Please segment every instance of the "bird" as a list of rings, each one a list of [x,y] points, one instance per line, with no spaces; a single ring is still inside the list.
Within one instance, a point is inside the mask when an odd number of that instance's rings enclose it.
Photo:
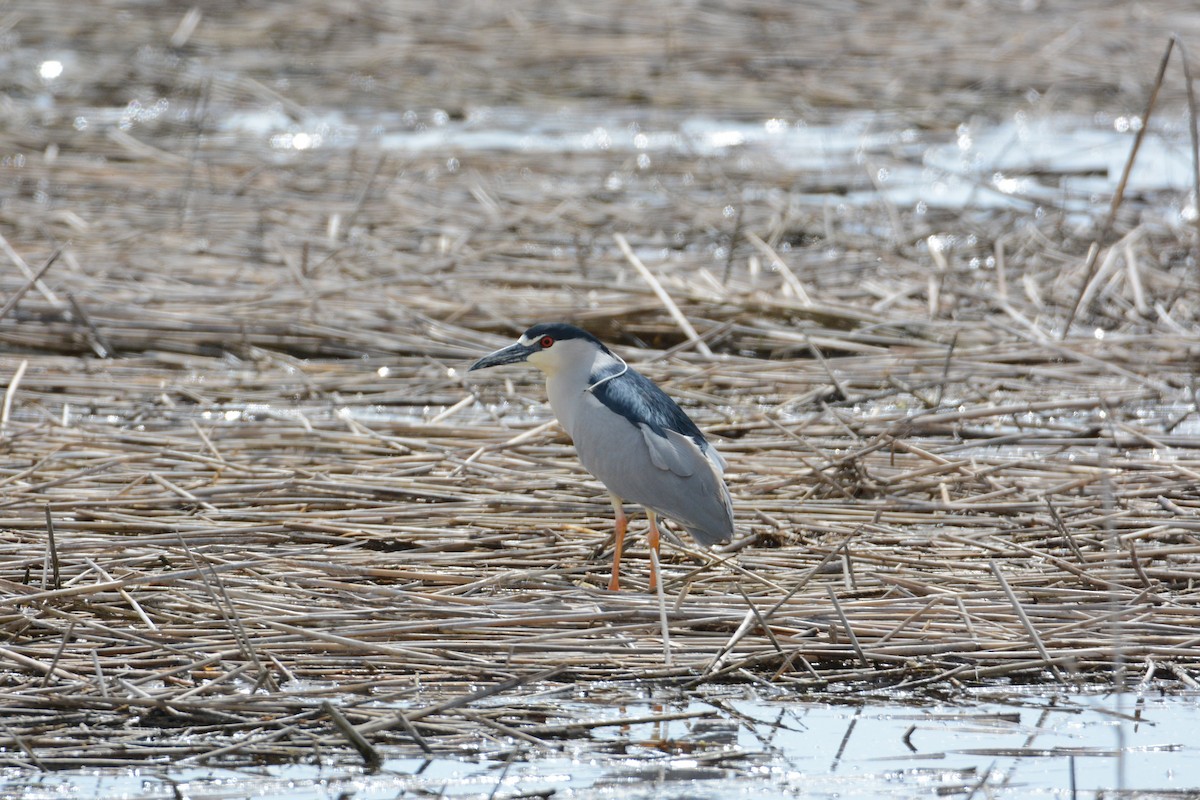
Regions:
[[[587,331],[567,323],[540,323],[528,328],[515,343],[479,358],[467,371],[527,362],[545,374],[548,400],[558,421],[572,440],[582,465],[607,488],[615,513],[615,546],[609,590],[619,591],[620,558],[628,522],[623,503],[628,502],[644,507],[649,523],[648,541],[652,554],[649,588],[657,589],[658,515],[676,521],[700,544],[710,546],[732,539],[735,519],[730,494],[724,478],[725,462],[696,425],[670,396]]]

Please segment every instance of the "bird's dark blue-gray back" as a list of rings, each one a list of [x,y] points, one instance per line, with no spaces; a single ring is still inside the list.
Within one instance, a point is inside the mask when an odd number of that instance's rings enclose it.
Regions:
[[[626,368],[624,372],[605,380],[609,375],[601,374],[590,377],[593,383],[600,381],[590,392],[609,409],[625,418],[633,425],[646,424],[659,436],[664,436],[668,429],[692,438],[703,451],[707,446],[707,441],[697,426],[676,403],[652,381],[632,368]],[[611,367],[608,374],[613,374]]]
[[[707,445],[707,441],[697,426],[676,403],[651,380],[627,365],[596,337],[581,328],[564,323],[539,323],[525,330],[522,339],[534,341],[548,335],[556,340],[582,339],[591,343],[609,358],[600,368],[589,376],[590,392],[609,409],[627,419],[632,425],[647,424],[657,435],[664,436],[667,429],[691,437],[703,450]]]

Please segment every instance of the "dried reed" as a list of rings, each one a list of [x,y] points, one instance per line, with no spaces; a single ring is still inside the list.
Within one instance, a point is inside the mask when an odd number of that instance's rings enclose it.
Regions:
[[[877,207],[829,211],[797,201],[803,194],[862,190],[864,176],[782,174],[765,159],[664,152],[649,174],[619,153],[379,153],[355,147],[286,155],[222,132],[211,118],[266,101],[298,116],[329,86],[295,77],[295,93],[270,87],[278,55],[259,66],[263,36],[346,38],[408,22],[401,4],[364,21],[295,31],[291,7],[248,12],[239,25],[130,16],[122,42],[164,35],[189,59],[229,48],[232,77],[197,81],[160,47],[117,66],[104,24],[70,33],[137,87],[153,76],[188,114],[120,126],[72,125],[82,105],[32,136],[33,103],[10,99],[0,150],[27,153],[16,191],[4,196],[5,259],[24,268],[0,273],[0,375],[7,388],[0,451],[0,605],[4,763],[47,769],[187,761],[257,762],[352,748],[370,763],[390,744],[422,753],[470,747],[541,746],[634,718],[571,719],[558,700],[571,687],[648,680],[684,687],[748,679],[797,693],[946,689],[968,682],[1154,679],[1194,688],[1200,663],[1200,425],[1195,382],[1197,287],[1187,264],[1191,231],[1155,216],[1162,198],[1127,196],[1095,275],[1086,266],[1091,231],[1071,234],[1066,213],[969,209],[960,216],[895,209],[885,229]],[[582,472],[529,372],[465,380],[463,367],[534,320],[570,319],[609,339],[685,404],[728,458],[740,538],[721,553],[668,543],[662,595],[645,592],[646,552],[633,540],[622,595],[603,590],[612,525],[603,490]],[[596,29],[580,6],[547,23],[542,5],[520,4],[498,17],[435,19],[478,53],[473,70],[437,70],[413,105],[523,99],[567,62],[562,91],[612,70],[614,96],[648,86],[647,105],[758,113],[780,100],[780,75],[801,76],[786,92],[828,104],[859,104],[888,95],[894,75],[860,54],[855,81],[827,82],[829,49],[803,72],[772,31],[799,26],[800,4],[744,16],[727,7],[680,34],[707,44],[695,50]],[[936,111],[962,107],[982,73],[1025,87],[1041,62],[1006,56],[999,71],[978,59],[992,44],[943,61]],[[1109,91],[1112,50],[1089,42],[1045,80]],[[323,57],[330,75],[375,75],[409,59],[380,46]],[[837,52],[875,53],[889,38],[896,11],[880,2]],[[75,17],[42,2],[17,23],[27,36],[53,38]],[[550,23],[573,35],[538,37],[542,50],[505,46]],[[1038,22],[1023,49],[1067,46]],[[667,13],[628,21],[633,31],[683,24]],[[1059,338],[1085,283],[1090,296],[1069,337]],[[343,102],[369,111],[377,98],[341,85]],[[1126,12],[1085,3],[1074,12],[1110,22]],[[1135,29],[1140,42],[1157,36],[1167,13]],[[929,84],[907,87],[906,104],[934,98]],[[675,78],[648,82],[645,72],[660,60]],[[957,243],[933,256],[927,241],[938,234]],[[985,39],[1011,27],[954,28]],[[444,37],[416,42],[419,53],[446,46]],[[103,107],[103,85],[78,90]]]

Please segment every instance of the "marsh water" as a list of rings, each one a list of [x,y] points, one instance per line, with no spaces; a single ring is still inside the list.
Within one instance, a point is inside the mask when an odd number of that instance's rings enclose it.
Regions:
[[[181,765],[142,770],[53,773],[0,773],[4,796],[23,800],[96,797],[140,799],[263,797],[309,799],[425,797],[709,798],[920,798],[944,796],[1007,798],[1064,798],[1106,796],[1121,790],[1139,798],[1193,796],[1200,783],[1200,708],[1195,695],[1166,697],[1152,691],[1109,694],[1095,687],[1068,692],[1030,686],[966,693],[944,700],[875,696],[842,704],[814,703],[769,691],[730,687],[711,692],[703,701],[610,703],[579,698],[563,702],[562,714],[591,722],[677,714],[685,719],[595,727],[591,736],[570,739],[560,749],[514,748],[449,757],[387,759],[378,771],[369,773],[347,756],[316,764],[265,765],[255,769]]]
[[[678,112],[574,107],[543,111],[520,108],[479,108],[460,120],[436,109],[357,119],[336,110],[315,110],[306,120],[293,120],[278,109],[230,114],[217,125],[221,135],[237,139],[254,138],[281,159],[321,148],[368,148],[404,155],[446,153],[445,170],[456,171],[463,159],[488,153],[541,154],[548,158],[599,152],[628,155],[626,167],[596,178],[610,191],[623,187],[638,175],[653,176],[659,161],[678,154],[720,161],[766,163],[783,172],[806,176],[790,191],[794,202],[821,205],[890,205],[919,214],[930,209],[972,210],[1004,208],[1063,211],[1080,223],[1095,222],[1118,183],[1143,120],[1137,115],[1098,113],[1090,116],[1047,114],[1034,108],[1013,113],[1009,120],[967,120],[948,132],[927,131],[886,115],[852,112],[812,122],[801,118],[726,119]],[[1144,137],[1125,190],[1140,193],[1187,193],[1193,180],[1186,113],[1160,114]],[[1178,224],[1194,217],[1194,207],[1162,207],[1163,223]],[[128,119],[128,108],[107,112],[108,122]],[[654,203],[652,181],[643,200]]]

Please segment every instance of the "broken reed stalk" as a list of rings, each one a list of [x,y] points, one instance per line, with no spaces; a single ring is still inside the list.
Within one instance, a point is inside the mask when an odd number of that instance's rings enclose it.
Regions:
[[[828,585],[826,587],[828,597],[842,625],[843,630],[850,642],[856,655],[863,669],[870,669],[871,665],[870,661],[866,656],[853,627],[850,623],[845,611],[840,603],[832,586]]]
[[[623,235],[615,232],[614,239],[624,256],[651,288],[688,339],[702,355],[708,358],[712,358],[713,354],[706,342],[699,335],[659,280],[655,277],[634,252]]]
[[[44,506],[47,536],[48,553],[52,574],[51,586],[53,590],[61,589],[61,575],[52,514],[49,505]]]
[[[16,368],[5,389],[2,405],[0,409],[0,436],[4,435],[7,429],[13,403],[18,389],[28,366],[28,360],[22,360]]]
[[[1062,330],[1061,338],[1066,339],[1069,335],[1072,324],[1079,313],[1087,290],[1091,283],[1097,266],[1097,259],[1103,243],[1110,235],[1119,208],[1123,200],[1126,186],[1142,142],[1149,129],[1149,123],[1157,101],[1165,76],[1171,53],[1176,43],[1176,39],[1173,35],[1169,39],[1160,62],[1158,70],[1128,157],[1125,162],[1120,179],[1111,199],[1108,214],[1089,250],[1084,269],[1084,279]],[[1200,204],[1200,196],[1196,202]]]
[[[672,666],[672,662],[668,614],[666,608],[664,582],[661,576],[658,551],[651,547],[648,552],[651,564],[651,575],[660,577],[655,583],[655,593],[658,603],[659,617],[662,636],[663,656],[664,665],[668,667]]]
[[[990,561],[989,564],[993,573],[1025,629],[1050,670],[1061,683],[1064,679],[1043,643],[1040,635],[1028,616],[1003,574],[998,564],[994,561]]]
[[[30,289],[40,284],[41,280],[58,259],[69,243],[64,243],[55,249],[35,274],[31,275],[25,284],[11,294],[5,303],[0,309],[0,320],[4,319],[11,312]]]
[[[361,756],[368,771],[374,772],[379,769],[383,762],[383,758],[379,752],[342,714],[333,704],[327,700],[321,702],[321,707],[339,731],[343,733],[354,748]]]
[[[1172,36],[1172,40],[1179,49],[1185,78],[1189,124],[1189,136],[1191,147],[1192,181],[1192,192],[1193,206],[1196,211],[1193,221],[1196,231],[1193,241],[1193,261],[1200,270],[1200,130],[1198,130],[1198,116],[1200,112],[1196,99],[1189,54],[1184,42],[1177,36]]]

